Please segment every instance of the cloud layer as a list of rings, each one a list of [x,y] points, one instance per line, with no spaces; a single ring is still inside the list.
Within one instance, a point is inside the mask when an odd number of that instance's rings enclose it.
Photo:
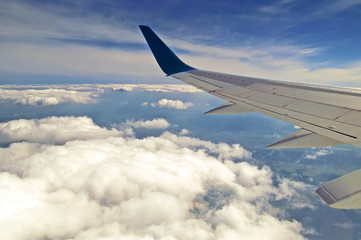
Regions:
[[[302,233],[304,229],[300,223],[291,219],[281,219],[277,209],[268,204],[271,199],[286,199],[295,195],[293,181],[281,180],[280,187],[275,187],[270,169],[266,167],[259,168],[246,162],[233,163],[232,159],[236,158],[244,160],[250,157],[250,153],[238,145],[219,144],[188,137],[180,136],[167,132],[159,137],[148,137],[141,139],[130,137],[122,137],[127,134],[104,129],[91,122],[77,126],[79,132],[95,130],[109,136],[99,138],[98,134],[78,135],[68,132],[67,125],[90,119],[66,117],[30,121],[47,122],[47,128],[35,127],[25,142],[15,143],[0,149],[1,160],[0,165],[0,223],[2,227],[0,238],[20,240],[31,239],[227,239],[304,239]],[[50,128],[54,132],[63,132],[63,145],[44,144],[43,138],[36,135],[48,135]],[[17,138],[18,134],[16,130],[8,133],[9,141]]]
[[[111,89],[114,91],[125,91],[129,92],[134,91],[173,93],[197,93],[204,92],[189,85],[163,84],[69,84],[65,85],[59,84],[54,84],[52,85],[2,85],[0,88],[0,101],[8,101],[17,104],[26,105],[43,106],[56,105],[62,103],[68,102],[84,104],[96,102],[99,98],[100,94],[104,92],[104,89]],[[155,106],[181,109],[185,109],[193,104],[189,102],[188,103],[184,103],[179,100],[173,100],[163,99],[156,103],[152,104]]]
[[[178,92],[179,93],[193,93],[204,92],[190,85],[172,84],[117,84],[113,84],[112,87],[114,91],[129,91],[127,92],[136,91],[155,92],[174,93]]]
[[[94,124],[93,120],[87,117],[50,117],[48,118],[27,120],[25,119],[14,120],[0,124],[0,143],[5,143],[21,141],[34,142],[46,144],[48,143],[53,144],[63,144],[68,141],[75,140],[82,140],[98,138],[106,138],[112,136],[122,136],[124,132],[113,129],[102,128]]]
[[[8,101],[12,102],[16,104],[27,105],[33,105],[42,106],[55,105],[66,102],[82,103],[82,104],[95,102],[97,97],[99,96],[99,92],[96,92],[94,88],[93,91],[77,91],[65,89],[51,89],[53,88],[45,89],[8,89],[0,88],[0,101]]]

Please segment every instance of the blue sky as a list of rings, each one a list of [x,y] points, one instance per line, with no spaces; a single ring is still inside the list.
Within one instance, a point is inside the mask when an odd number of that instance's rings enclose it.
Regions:
[[[2,83],[27,79],[31,82],[44,77],[49,81],[60,82],[59,76],[65,81],[82,81],[84,76],[88,81],[137,82],[159,81],[161,73],[150,59],[150,54],[137,26],[141,24],[149,25],[189,63],[195,67],[266,78],[346,86],[358,86],[360,67],[360,39],[361,1],[353,0],[323,1],[303,1],[282,0],[278,1],[160,1],[153,2],[147,1],[2,1],[0,19],[0,47],[2,51],[0,73]]]

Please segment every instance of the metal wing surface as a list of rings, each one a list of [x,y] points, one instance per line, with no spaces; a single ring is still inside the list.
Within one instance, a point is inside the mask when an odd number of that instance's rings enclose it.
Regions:
[[[259,112],[286,122],[299,126],[299,130],[268,146],[268,148],[289,148],[316,147],[349,144],[361,147],[361,91],[354,89],[337,88],[262,79],[227,74],[195,69],[181,61],[148,26],[139,26],[160,67],[166,74],[228,101],[227,103],[209,111],[205,114],[228,114],[254,112]],[[330,207],[346,209],[361,209],[361,169],[327,183],[316,190],[321,199]]]
[[[259,112],[300,127],[300,130],[268,146],[268,148],[286,148],[317,147],[347,144],[351,144],[361,147],[361,90],[319,86],[246,77],[195,69],[182,62],[163,42],[148,26],[140,26],[143,33],[159,65],[166,74],[228,101],[228,103],[210,111],[205,114],[225,114],[255,112]]]

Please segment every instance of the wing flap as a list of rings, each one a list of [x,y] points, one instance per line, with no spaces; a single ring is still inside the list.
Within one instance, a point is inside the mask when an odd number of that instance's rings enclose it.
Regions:
[[[350,123],[354,125],[359,126],[361,127],[361,112],[359,111],[353,110],[341,116],[337,119],[337,121],[345,123]]]
[[[322,186],[315,191],[323,201],[329,206],[333,208],[346,209],[361,209],[361,184],[360,186],[361,178],[361,169],[356,171],[355,171],[338,178]]]
[[[286,106],[284,107],[287,109],[296,111],[311,115],[329,119],[334,119],[350,111],[349,109],[328,105],[301,100],[297,100]]]
[[[297,131],[268,146],[266,147],[270,149],[287,148],[296,148],[317,147],[322,147],[342,144],[342,142],[332,139],[304,129],[301,129]]]
[[[228,88],[222,89],[221,93],[222,92],[228,94],[235,97],[240,97],[245,98],[249,97],[258,93],[258,91],[251,90],[243,87],[239,87],[239,86],[234,85]]]

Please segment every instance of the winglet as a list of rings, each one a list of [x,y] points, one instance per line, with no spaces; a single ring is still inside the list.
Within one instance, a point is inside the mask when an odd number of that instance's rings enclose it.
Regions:
[[[191,70],[195,70],[195,68],[191,67],[180,60],[169,48],[148,26],[139,25],[140,28],[156,60],[163,71],[165,73],[168,75],[176,74],[177,73]]]

